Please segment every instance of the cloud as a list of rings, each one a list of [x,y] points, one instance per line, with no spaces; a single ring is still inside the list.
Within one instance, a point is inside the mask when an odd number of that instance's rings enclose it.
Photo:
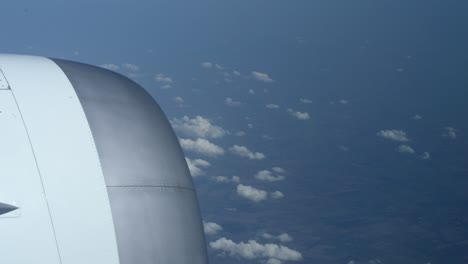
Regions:
[[[266,191],[254,188],[255,187],[239,184],[237,186],[237,194],[242,197],[252,201],[255,202],[259,202],[267,199],[268,198],[268,194]]]
[[[255,93],[256,92],[252,89],[249,89],[248,93],[249,91],[249,94],[254,95]]]
[[[429,152],[424,152],[423,154],[422,152],[421,159],[426,160],[430,159],[431,157]]]
[[[239,156],[248,158],[252,160],[261,160],[267,157],[262,153],[258,152],[256,152],[254,153],[244,146],[235,145],[228,149],[232,152],[230,153],[232,153]]]
[[[169,84],[173,83],[173,82],[172,78],[169,77],[161,73],[157,73],[155,77],[155,81],[156,81],[160,83]]]
[[[216,234],[223,229],[219,224],[212,222],[207,222],[203,221],[203,225],[205,234],[208,235],[214,235]]]
[[[284,197],[284,194],[282,192],[278,191],[273,191],[275,192],[271,192],[270,195],[273,199],[279,199]]]
[[[192,159],[186,158],[186,161],[190,171],[190,172],[193,178],[194,177],[200,176],[205,174],[205,171],[204,173],[203,168],[209,167],[211,164],[207,161],[200,159],[190,160]]]
[[[344,99],[342,99],[338,101],[342,104],[348,104],[348,101]]]
[[[271,258],[265,263],[268,264],[282,264],[282,261],[281,261],[277,259]]]
[[[286,171],[286,170],[280,167],[273,167],[272,170],[277,173],[285,173]]]
[[[267,170],[262,170],[258,172],[257,172],[254,177],[258,180],[271,182],[280,181],[285,179],[285,177],[281,175],[274,175],[271,171]]]
[[[297,119],[300,120],[306,120],[310,119],[310,117],[309,113],[305,112],[294,111],[294,110],[290,108],[286,110],[288,111],[287,112],[291,114],[291,116],[292,116]]]
[[[246,243],[242,242],[236,243],[229,239],[223,237],[213,242],[210,242],[210,247],[215,250],[219,250],[227,253],[232,257],[239,257],[251,260],[256,259],[274,259],[282,261],[299,261],[303,259],[302,254],[299,252],[282,245],[272,244],[274,243],[261,244],[254,240],[250,240]]]
[[[270,78],[268,74],[255,71],[251,71],[253,72],[251,73],[254,79],[259,81],[269,83],[274,82],[274,80]]]
[[[233,70],[233,75],[238,76],[240,76],[241,75],[239,71],[235,70]]]
[[[274,240],[278,240],[284,243],[287,242],[291,242],[293,239],[289,234],[285,233],[283,233],[279,235],[275,236],[268,233],[263,233],[262,236],[263,237],[267,239]]]
[[[421,118],[423,117],[418,114],[417,114],[412,117],[414,120],[418,120],[423,119]]]
[[[444,130],[443,135],[442,133],[443,137],[445,137],[451,139],[456,139],[457,135],[456,132],[458,131],[452,127],[445,127]]]
[[[123,68],[127,70],[135,72],[135,71],[139,71],[140,67],[134,64],[127,63],[123,63],[125,64],[122,64],[122,68]]]
[[[217,182],[224,183],[239,183],[240,181],[240,177],[236,176],[233,176],[230,178],[226,176],[216,176],[212,178]]]
[[[221,65],[217,64],[215,64],[214,67],[219,70],[223,70],[224,69]]]
[[[120,67],[118,65],[112,64],[103,64],[101,65],[100,66],[100,67],[110,70],[115,71],[119,70]]]
[[[394,130],[382,130],[377,133],[378,136],[395,141],[402,142],[406,142],[410,141],[405,132],[401,130],[397,130],[393,129]]]
[[[174,102],[180,105],[182,105],[184,102],[183,98],[182,98],[178,96],[176,97],[174,97],[173,100]]]
[[[234,101],[232,98],[228,97],[225,100],[225,104],[228,106],[236,107],[241,105],[242,103],[238,101]]]
[[[243,131],[239,131],[234,134],[237,136],[245,136],[246,134],[247,133]]]
[[[185,139],[180,139],[180,143],[182,147],[185,151],[188,151],[197,153],[208,156],[214,157],[225,154],[224,153],[224,149],[219,146],[216,145],[205,139],[198,138],[197,140]]]
[[[266,108],[272,109],[276,109],[280,108],[280,106],[276,104],[268,104],[267,103]]]
[[[221,127],[215,125],[208,119],[201,116],[196,116],[192,119],[185,115],[182,119],[173,118],[170,122],[174,129],[175,130],[187,136],[193,137],[204,138],[221,138],[228,133]]]
[[[206,69],[211,68],[212,68],[213,64],[210,62],[203,62],[199,65],[203,68],[208,68]]]
[[[312,100],[305,98],[300,98],[300,102],[304,104],[311,104],[312,102]]]
[[[400,145],[398,148],[398,152],[403,153],[414,154],[415,152],[413,148],[407,145]]]

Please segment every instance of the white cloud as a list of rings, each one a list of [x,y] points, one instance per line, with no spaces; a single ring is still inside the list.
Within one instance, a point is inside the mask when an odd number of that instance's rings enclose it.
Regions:
[[[210,62],[203,62],[200,64],[202,68],[212,68],[213,64]]]
[[[282,264],[282,261],[281,261],[277,259],[271,258],[265,263],[268,264]]]
[[[232,98],[228,97],[225,100],[225,104],[229,106],[236,107],[241,105],[241,102],[233,100]]]
[[[224,153],[224,149],[217,145],[216,145],[205,139],[198,138],[197,140],[185,139],[180,139],[180,143],[182,147],[185,151],[188,151],[197,153],[208,156],[214,157],[225,154]]]
[[[173,87],[169,84],[165,84],[160,87],[162,89],[169,89]]]
[[[260,81],[268,83],[274,82],[274,80],[270,78],[268,74],[255,71],[252,71],[252,75],[254,79]]]
[[[243,146],[235,145],[228,149],[234,154],[242,157],[246,157],[252,160],[261,160],[265,158],[266,156],[262,153],[258,152],[254,152],[250,151],[247,147]]]
[[[249,123],[247,124],[248,128],[252,129],[253,128],[253,124]]]
[[[268,194],[266,191],[254,188],[255,187],[240,184],[238,185],[237,186],[237,194],[242,197],[250,200],[255,202],[259,202],[267,199],[268,198]]]
[[[430,159],[431,157],[429,152],[424,152],[423,154],[422,152],[421,159],[426,160]]]
[[[274,259],[282,261],[299,261],[303,258],[301,253],[297,251],[282,245],[272,244],[274,243],[261,244],[254,240],[250,240],[246,243],[243,242],[237,243],[223,237],[213,242],[210,242],[210,247],[215,250],[219,250],[227,253],[233,257],[240,257],[251,260],[256,259]]]
[[[235,70],[233,70],[233,75],[238,76],[240,76],[241,75],[239,71]]]
[[[262,236],[263,237],[267,239],[274,240],[278,240],[284,243],[287,242],[291,242],[293,239],[290,235],[286,233],[282,233],[279,235],[275,236],[268,233],[263,233]]]
[[[287,108],[287,112],[291,114],[291,116],[292,116],[297,119],[300,120],[306,120],[310,119],[310,117],[309,113],[305,112],[294,111],[294,110],[289,108],[288,110]]]
[[[415,152],[413,148],[407,145],[400,145],[398,148],[398,152],[403,153],[414,154]]]
[[[219,224],[212,222],[207,222],[203,221],[203,225],[205,234],[208,235],[214,235],[216,234],[223,229]]]
[[[444,128],[443,137],[445,137],[451,139],[456,139],[457,135],[456,132],[458,131],[452,127],[446,127]]]
[[[423,119],[421,118],[423,117],[418,114],[414,115],[413,118],[414,120],[418,120]]]
[[[215,64],[214,67],[219,70],[223,70],[224,69],[221,65],[217,64]]]
[[[234,134],[237,136],[245,136],[246,134],[247,133],[243,131],[239,131]]]
[[[182,98],[178,96],[176,97],[174,97],[173,100],[175,102],[179,104],[179,105],[184,103],[184,102],[183,98]]]
[[[249,89],[248,93],[249,91],[249,94],[254,95],[255,93],[256,92],[252,89]]]
[[[205,174],[205,171],[204,173],[203,168],[209,167],[211,164],[207,161],[200,159],[190,160],[192,159],[186,158],[186,161],[190,171],[191,175],[194,177],[200,176]]]
[[[402,142],[407,142],[411,140],[407,137],[406,132],[399,130],[394,129],[392,130],[382,130],[377,133],[378,136],[395,141]]]
[[[134,64],[128,63],[124,63],[123,65],[122,63],[122,68],[126,69],[127,70],[135,72],[135,71],[139,71],[140,67]]]
[[[170,84],[174,82],[173,81],[172,78],[169,77],[161,73],[157,73],[155,77],[155,81],[166,84]]]
[[[342,99],[338,101],[342,104],[348,104],[348,101],[344,99]]]
[[[240,181],[240,177],[236,176],[233,176],[230,178],[226,176],[217,176],[212,178],[217,182],[224,183],[231,183],[231,182],[235,183],[239,183]]]
[[[197,116],[191,119],[187,116],[182,117],[184,118],[179,119],[175,118],[170,121],[174,129],[179,132],[187,136],[202,138],[221,138],[228,132],[221,127],[215,125],[208,119],[201,116]]]
[[[268,104],[267,103],[266,108],[272,109],[276,109],[280,108],[280,106],[276,104]]]
[[[300,102],[306,104],[311,104],[312,102],[312,100],[305,98],[300,98]]]
[[[285,173],[286,171],[286,170],[280,167],[273,167],[272,170],[277,173]]]
[[[267,170],[262,170],[258,172],[257,172],[254,177],[259,180],[264,181],[272,182],[284,180],[285,178],[284,176],[280,175],[274,175],[271,171]]]
[[[119,70],[120,67],[118,65],[112,64],[103,64],[101,65],[100,66],[100,67],[110,70],[115,71]]]
[[[284,194],[282,192],[278,191],[273,191],[275,192],[271,192],[270,195],[273,199],[279,199],[284,197]]]

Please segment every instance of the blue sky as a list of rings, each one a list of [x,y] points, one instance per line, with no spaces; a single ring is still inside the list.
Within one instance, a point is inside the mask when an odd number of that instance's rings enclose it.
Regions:
[[[135,80],[148,90],[161,106],[174,126],[192,166],[203,217],[206,222],[210,263],[347,263],[468,263],[468,159],[467,144],[468,48],[468,4],[461,1],[421,1],[385,0],[341,1],[319,0],[297,1],[255,1],[246,1],[14,1],[2,3],[0,52],[38,55],[79,61],[113,69]],[[269,253],[268,248],[277,248],[276,254]],[[247,254],[255,246],[257,250]]]

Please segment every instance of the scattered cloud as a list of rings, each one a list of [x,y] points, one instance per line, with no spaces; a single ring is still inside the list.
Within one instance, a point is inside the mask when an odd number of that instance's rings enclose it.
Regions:
[[[310,119],[310,117],[309,113],[305,112],[294,111],[293,109],[289,108],[287,110],[288,114],[289,113],[295,118],[299,120],[306,120]]]
[[[190,171],[190,172],[193,178],[194,177],[200,176],[205,174],[205,171],[202,169],[208,167],[211,165],[208,161],[207,161],[200,159],[190,160],[192,159],[186,158],[186,161]]]
[[[268,104],[267,103],[266,108],[272,109],[276,109],[280,108],[280,106],[276,104]]]
[[[273,199],[279,199],[284,197],[284,194],[282,192],[278,191],[273,191],[275,192],[271,192],[270,195]]]
[[[268,233],[263,233],[262,236],[263,237],[267,239],[274,240],[278,240],[284,243],[287,242],[291,242],[293,239],[289,234],[285,233],[283,233],[279,235],[275,236]]]
[[[101,65],[99,66],[101,67],[109,70],[116,71],[120,69],[121,68],[117,65],[113,64],[103,64]]]
[[[208,68],[206,69],[211,68],[212,68],[213,64],[210,62],[203,62],[199,65],[203,68]]]
[[[456,139],[457,135],[456,132],[458,131],[452,127],[445,127],[442,136],[450,139]]]
[[[258,172],[257,172],[254,177],[258,180],[271,182],[280,181],[285,179],[285,177],[281,175],[276,175],[272,173],[274,172],[267,170],[262,170]]]
[[[254,187],[240,184],[238,184],[237,187],[237,194],[242,197],[252,201],[255,202],[259,202],[267,199],[268,198],[268,194],[266,191],[255,188]]]
[[[225,104],[228,106],[235,107],[240,106],[242,103],[238,101],[236,101],[229,97],[228,96],[225,100]]]
[[[240,177],[236,176],[229,177],[227,176],[216,176],[212,178],[217,182],[224,183],[239,183],[240,181]]]
[[[249,91],[249,94],[254,95],[255,93],[256,92],[252,89],[249,89],[248,93]]]
[[[205,234],[208,235],[214,235],[216,234],[223,229],[219,224],[212,222],[207,222],[203,221],[203,225]]]
[[[198,153],[207,156],[216,157],[224,154],[224,149],[217,145],[216,145],[205,139],[198,138],[197,140],[185,139],[180,139],[180,143],[183,149],[186,151]]]
[[[235,70],[233,70],[233,75],[238,76],[240,76],[241,75],[239,71]]]
[[[122,63],[122,68],[127,70],[129,71],[133,71],[133,72],[141,70],[140,69],[140,67],[134,64],[128,63],[124,63],[123,65]]]
[[[426,160],[430,159],[431,157],[429,152],[424,152],[423,154],[422,152],[421,159]]]
[[[193,119],[186,116],[180,119],[174,118],[170,122],[174,129],[175,130],[187,136],[193,137],[204,138],[221,138],[228,133],[221,127],[213,124],[209,119],[197,115]]]
[[[242,242],[236,243],[229,239],[223,237],[213,242],[210,242],[210,247],[215,250],[219,250],[224,252],[228,254],[232,257],[239,257],[251,260],[256,259],[269,259],[267,260],[273,259],[281,261],[299,261],[303,259],[302,254],[299,252],[282,245],[272,244],[274,243],[261,244],[254,240],[250,240],[246,243]],[[279,262],[269,262],[275,264]]]
[[[282,261],[281,261],[277,259],[271,258],[265,263],[268,264],[282,264]]]
[[[161,73],[159,73],[155,75],[155,81],[160,83],[169,84],[173,83],[173,82],[172,78],[169,77]]]
[[[422,116],[418,114],[417,114],[413,116],[412,119],[417,120],[423,119],[422,118]]]
[[[312,102],[312,100],[305,98],[300,98],[300,102],[304,104],[311,104]]]
[[[339,150],[346,152],[350,150],[349,147],[343,145],[339,145],[341,146],[338,146]]]
[[[274,167],[273,166],[272,171],[273,171],[277,173],[285,173],[286,171],[286,170],[280,167],[276,167],[278,166]]]
[[[232,152],[230,153],[232,153],[239,156],[248,158],[252,160],[261,160],[265,158],[266,157],[263,153],[257,152],[253,153],[255,152],[250,151],[247,147],[238,145],[235,145],[228,149]]]
[[[173,101],[179,105],[180,107],[184,102],[183,98],[182,98],[178,96],[176,97],[175,98],[174,96]]]
[[[243,131],[239,131],[235,133],[235,135],[240,137],[241,136],[245,136],[246,134],[247,133]]]
[[[402,130],[398,130],[395,129],[391,130],[382,130],[377,133],[377,135],[386,139],[387,139],[400,142],[406,142],[410,141],[406,134],[407,133]]]
[[[248,128],[252,129],[253,128],[253,124],[249,123],[247,124]]]
[[[251,73],[254,79],[259,81],[269,83],[274,82],[274,81],[268,74],[255,71],[251,71],[253,72]]]
[[[215,63],[214,67],[219,70],[223,70],[225,68],[221,66],[222,65],[216,64]]]
[[[343,104],[347,104],[350,102],[344,99],[342,99],[338,101],[340,102],[339,103]]]
[[[407,145],[400,145],[398,148],[398,152],[403,153],[414,154],[415,152],[413,148]]]

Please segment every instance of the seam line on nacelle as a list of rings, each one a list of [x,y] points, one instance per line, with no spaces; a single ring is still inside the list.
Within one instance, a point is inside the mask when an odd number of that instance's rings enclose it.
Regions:
[[[10,90],[17,108],[24,128],[26,133],[31,150],[36,166],[37,171],[40,179],[43,193],[47,207],[48,211],[49,218],[51,223],[55,242],[59,261],[62,264],[62,260],[60,252],[57,238],[54,224],[49,204],[42,177],[41,171],[39,167],[38,162],[35,151],[33,147],[30,135],[23,116],[22,112],[15,95],[13,89],[12,90],[10,86]]]

